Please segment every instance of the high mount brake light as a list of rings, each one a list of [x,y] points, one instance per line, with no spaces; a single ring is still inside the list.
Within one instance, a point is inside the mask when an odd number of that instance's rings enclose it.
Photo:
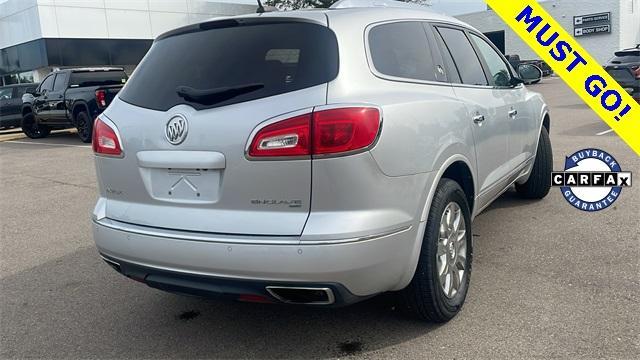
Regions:
[[[98,117],[95,121],[93,129],[92,145],[94,153],[100,155],[116,157],[123,156],[122,148],[117,134],[117,130]]]
[[[269,125],[259,130],[253,139],[249,148],[249,156],[257,158],[264,157],[301,157],[313,155],[324,155],[347,154],[368,148],[374,143],[380,130],[381,122],[380,112],[377,108],[369,107],[344,107],[317,111],[283,120]]]

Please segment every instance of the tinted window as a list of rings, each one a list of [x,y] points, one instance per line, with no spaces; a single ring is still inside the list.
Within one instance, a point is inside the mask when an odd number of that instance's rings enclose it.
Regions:
[[[7,100],[12,98],[13,88],[8,87],[6,88],[0,88],[0,100]]]
[[[27,90],[32,90],[31,87],[21,86],[23,87],[18,87],[17,86],[16,91],[14,94],[14,98],[20,98],[25,94]]]
[[[19,83],[18,76],[17,74],[12,74],[10,75],[5,75],[3,78],[5,86],[6,85],[18,84]]]
[[[490,79],[491,85],[501,87],[509,87],[511,84],[511,75],[508,67],[506,63],[498,53],[485,40],[474,34],[471,34],[471,37],[476,44],[489,69],[492,78]]]
[[[40,88],[40,92],[47,91],[51,91],[53,87],[53,83],[54,81],[55,75],[51,74],[53,75],[48,76],[42,83]]]
[[[334,79],[338,72],[338,56],[337,41],[333,32],[324,26],[299,22],[292,22],[240,24],[214,22],[206,25],[216,28],[170,36],[156,41],[145,58],[120,94],[121,99],[134,105],[164,111],[180,104],[188,104],[197,109],[218,107],[286,93],[326,83]],[[208,105],[188,101],[177,94],[176,87],[185,86],[198,90],[206,90],[245,86],[250,84],[262,84],[262,88]]]
[[[56,75],[56,76],[54,84],[53,91],[62,91],[65,89],[67,82],[68,77],[68,73],[60,73]]]
[[[92,71],[74,72],[71,74],[71,78],[69,82],[69,87],[80,87],[99,86],[118,85],[122,85],[127,81],[127,76],[125,72],[121,70],[112,70],[110,71]]]
[[[369,33],[369,45],[374,67],[380,73],[396,77],[423,80],[436,81],[435,66],[428,45],[428,40],[421,22],[400,22],[376,26]]]
[[[615,64],[623,64],[636,63],[640,63],[640,50],[630,50],[628,51],[620,51],[615,53],[616,56],[610,60],[610,63]]]
[[[440,33],[436,31],[435,34],[436,40],[440,48],[440,52],[442,53],[443,62],[446,69],[447,79],[448,82],[456,84],[462,83],[461,79],[455,64],[451,55],[444,42]]]
[[[449,28],[437,28],[444,40],[447,48],[450,52],[453,58],[463,83],[471,85],[488,85],[482,66],[471,44],[463,31]]]

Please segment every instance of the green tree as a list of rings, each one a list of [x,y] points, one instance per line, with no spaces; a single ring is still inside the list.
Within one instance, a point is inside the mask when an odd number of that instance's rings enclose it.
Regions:
[[[339,0],[267,0],[263,2],[265,5],[277,7],[278,9],[285,10],[293,10],[305,8],[328,8]],[[424,5],[430,5],[431,1],[429,0],[398,0],[400,1],[414,3]]]

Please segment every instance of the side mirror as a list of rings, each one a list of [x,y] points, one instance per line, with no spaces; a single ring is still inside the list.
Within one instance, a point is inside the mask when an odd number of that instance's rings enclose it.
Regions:
[[[538,67],[532,64],[520,64],[517,70],[519,77],[525,84],[534,84],[540,82],[543,76],[543,71]]]
[[[511,86],[515,87],[521,84],[524,84],[525,82],[524,80],[519,77],[513,76],[511,79]]]

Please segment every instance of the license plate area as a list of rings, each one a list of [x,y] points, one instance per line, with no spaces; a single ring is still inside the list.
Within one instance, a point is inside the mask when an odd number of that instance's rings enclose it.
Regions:
[[[216,203],[219,199],[220,179],[221,177],[220,170],[212,169],[183,169],[161,168],[141,168],[142,176],[147,179],[148,184],[147,188],[154,199],[163,201],[185,203]]]

